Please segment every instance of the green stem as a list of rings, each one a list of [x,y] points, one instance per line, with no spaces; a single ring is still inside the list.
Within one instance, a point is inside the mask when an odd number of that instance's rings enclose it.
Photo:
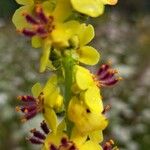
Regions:
[[[72,83],[73,81],[72,82],[73,78],[73,69],[74,61],[72,57],[70,56],[66,56],[65,58],[64,56],[63,63],[64,70],[65,76],[65,81],[64,85],[65,85],[64,96],[65,112],[66,112],[65,119],[66,121],[67,133],[70,138],[70,136],[72,128],[72,123],[68,118],[67,113],[69,102],[71,98],[72,93],[71,90]]]

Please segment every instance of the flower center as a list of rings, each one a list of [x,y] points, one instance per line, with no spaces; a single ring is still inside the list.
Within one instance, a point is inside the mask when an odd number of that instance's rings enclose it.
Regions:
[[[43,111],[44,105],[44,96],[42,92],[41,92],[39,96],[36,98],[35,98],[32,96],[20,96],[17,98],[23,102],[24,103],[20,106],[17,106],[16,109],[16,111],[22,111],[20,112],[24,113],[24,115],[21,120],[23,122],[24,122],[32,118],[38,113]]]
[[[99,69],[96,75],[93,75],[93,79],[98,87],[104,86],[102,87],[108,86],[112,86],[116,84],[119,80],[122,80],[122,78],[115,75],[118,73],[116,69],[112,69],[109,64],[103,64]]]
[[[42,38],[44,38],[48,37],[51,32],[55,29],[54,18],[53,16],[47,16],[44,12],[41,5],[40,4],[36,4],[35,9],[35,11],[34,16],[29,15],[31,14],[24,13],[23,16],[25,16],[26,21],[29,23],[30,27],[28,28],[24,28],[21,32],[26,36],[31,37],[36,35]]]
[[[50,145],[50,149],[48,150],[78,150],[78,149],[72,141],[70,141],[65,137],[64,136],[61,140],[61,143],[58,147],[53,144]]]

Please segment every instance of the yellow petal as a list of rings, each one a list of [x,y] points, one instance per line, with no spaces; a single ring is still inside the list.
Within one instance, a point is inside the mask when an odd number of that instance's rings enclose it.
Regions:
[[[37,84],[34,84],[31,90],[34,97],[38,97],[42,91],[42,87],[40,83],[35,83]]]
[[[34,4],[34,0],[16,0],[17,3],[23,5],[30,5]]]
[[[51,14],[55,7],[55,3],[54,0],[47,0],[49,1],[45,1],[41,4],[44,11],[44,13],[46,13],[48,15],[53,15]]]
[[[91,140],[96,143],[101,143],[103,140],[103,134],[101,130],[99,131],[95,131],[90,133],[89,136],[90,140]]]
[[[94,47],[88,46],[85,46],[81,47],[81,48],[77,50],[77,52],[79,55],[79,61],[82,63],[89,65],[94,65],[98,63],[100,56],[96,49],[92,48]]]
[[[60,96],[60,91],[58,87],[57,86],[57,78],[54,74],[53,76],[51,76],[49,80],[47,82],[43,90],[44,96],[44,103],[45,105],[55,109],[58,110],[61,108],[63,101],[63,99],[61,95]]]
[[[42,46],[42,39],[38,36],[33,36],[32,39],[32,47],[37,48],[43,47]]]
[[[75,142],[77,145],[81,145],[86,141],[87,137],[87,135],[83,135],[77,130],[78,129],[74,127],[71,134],[71,140]]]
[[[45,107],[44,110],[43,114],[46,121],[48,125],[53,132],[54,133],[56,133],[57,125],[58,121],[57,120],[57,116],[53,109],[49,108],[50,107]]]
[[[44,142],[43,149],[41,150],[49,150],[50,148],[50,144],[53,144],[57,146],[60,145],[61,141],[61,138],[65,136],[63,133],[64,132],[57,132],[56,134],[52,133],[49,133],[48,136],[47,136],[45,141]]]
[[[69,46],[69,41],[71,37],[75,34],[77,33],[75,31],[80,27],[80,23],[76,21],[70,21],[63,23],[64,24],[57,22],[56,27],[56,29],[52,31],[54,32],[51,33],[51,36],[53,43],[56,47],[65,47]]]
[[[71,11],[71,7],[70,0],[57,0],[56,7],[54,10],[53,14],[55,17],[56,21],[61,22],[62,22],[66,19],[68,19],[66,18],[70,15]]]
[[[105,4],[113,5],[117,4],[118,0],[103,0],[101,1]]]
[[[80,24],[79,36],[78,34],[79,38],[80,46],[83,46],[89,43],[94,37],[95,33],[94,34],[94,29],[92,25],[87,25],[86,27],[86,24],[82,24],[81,26]]]
[[[89,110],[91,111],[89,112],[87,108],[82,101],[78,100],[78,98],[77,97],[73,97],[70,102],[69,104],[68,111],[68,116],[71,121],[74,122],[75,125],[79,132],[81,132],[81,134],[83,134],[87,135],[87,133],[90,133],[94,131],[100,130],[104,130],[108,124],[108,122],[105,117],[105,116],[101,114],[94,111]]]
[[[71,0],[72,5],[75,10],[80,12],[81,13],[88,15],[92,17],[96,17],[102,14],[104,10],[104,6],[102,2],[99,0]]]
[[[54,29],[53,32],[51,34],[52,39],[53,43],[55,46],[56,47],[65,47],[69,46],[69,45],[68,41],[70,36],[71,30],[64,28],[63,24],[58,24],[56,27],[55,31]]]
[[[49,106],[52,107],[53,103],[53,102],[51,101],[55,101],[58,93],[57,86],[56,88],[57,82],[57,78],[54,74],[54,76],[50,77],[45,86],[43,90],[44,95],[45,99],[44,103]],[[54,100],[53,99],[54,97]]]
[[[81,94],[80,99],[83,100],[90,110],[95,111],[93,112],[101,113],[103,110],[103,105],[101,97],[99,88],[96,86],[92,86],[88,88],[88,90],[82,93]]]
[[[94,141],[88,140],[90,141],[85,142],[85,144],[83,144],[80,148],[80,150],[102,150],[102,148],[99,144],[92,142]]]
[[[51,47],[50,43],[44,43],[42,54],[40,62],[40,72],[44,72],[48,63],[49,59],[50,51],[51,51]]]
[[[59,124],[57,128],[57,132],[63,132],[66,128],[66,123],[64,118]]]
[[[47,68],[50,70],[55,70],[57,69],[53,66],[52,61],[49,60],[47,64]]]
[[[27,13],[25,12],[30,13],[31,13],[33,9],[33,6],[31,5],[27,5],[29,6],[23,6],[16,10],[12,18],[12,21],[18,30],[20,30],[24,28],[29,27],[29,25],[25,19],[25,16],[24,18],[23,13]]]
[[[94,82],[91,74],[88,69],[85,68],[80,66],[76,66],[75,81],[77,85],[78,89],[83,90],[85,90],[90,87],[90,86],[94,84]]]
[[[78,129],[79,131],[80,129],[80,132],[84,134],[86,133],[90,133],[94,131],[100,130],[104,130],[108,124],[108,122],[104,116],[100,114],[94,113],[96,112],[90,112],[89,114],[87,113],[83,114],[85,115],[81,117],[85,117],[84,118],[83,122],[77,122],[76,125]],[[78,118],[79,120],[82,118]]]

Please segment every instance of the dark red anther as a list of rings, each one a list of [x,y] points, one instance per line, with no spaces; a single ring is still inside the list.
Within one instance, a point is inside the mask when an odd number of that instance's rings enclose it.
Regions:
[[[36,109],[30,112],[27,112],[24,117],[27,121],[28,120],[32,118],[37,114],[37,110]]]
[[[117,79],[112,79],[104,81],[101,83],[107,86],[111,86],[115,84],[120,80]]]
[[[56,146],[52,144],[50,146],[50,150],[58,150]]]
[[[77,150],[75,146],[73,145],[68,149],[71,150]]]
[[[109,65],[107,64],[103,64],[99,69],[97,73],[98,76],[102,74],[100,73],[102,73],[107,70],[109,69]]]
[[[107,146],[105,146],[104,145],[103,150],[112,150],[112,148]]]
[[[43,141],[40,140],[34,137],[32,137],[26,140],[30,141],[32,144],[43,144]]]
[[[61,143],[63,146],[67,146],[68,145],[68,141],[67,138],[64,137],[61,139]]]
[[[48,22],[48,18],[44,13],[44,12],[41,6],[37,5],[36,10],[36,15],[39,19],[39,20],[45,24],[49,23]]]
[[[35,33],[37,32],[27,29],[23,29],[22,32],[25,36],[31,37],[37,34]]]
[[[36,103],[34,104],[30,104],[23,107],[25,107],[25,111],[24,111],[26,114],[26,110],[28,112],[30,112],[37,109],[37,107]]]
[[[36,31],[39,35],[40,36],[43,38],[47,37],[48,33],[45,29],[44,27],[39,27],[39,29],[38,27]]]
[[[33,101],[35,101],[35,98],[32,96],[26,95],[28,96],[26,96],[28,100]]]
[[[98,86],[111,86],[116,84],[121,78],[116,77],[117,72],[116,70],[111,68],[110,65],[106,64],[103,64],[98,71],[96,78],[96,79],[98,82]]]
[[[40,139],[41,140],[45,140],[46,138],[44,134],[39,131],[38,131],[35,129],[31,130],[31,131],[35,137]]]
[[[41,124],[41,129],[45,132],[43,133],[48,134],[50,132],[48,127],[45,121],[44,120]]]
[[[102,78],[100,79],[103,80],[110,78],[114,76],[114,72],[112,72],[108,71],[106,75],[105,73],[105,76]]]
[[[29,101],[35,102],[37,100],[32,96],[27,96],[29,95],[25,96],[19,96],[16,98],[24,102],[31,102]]]
[[[35,25],[39,24],[38,23],[38,22],[35,18],[28,14],[25,14],[25,17],[28,23]]]

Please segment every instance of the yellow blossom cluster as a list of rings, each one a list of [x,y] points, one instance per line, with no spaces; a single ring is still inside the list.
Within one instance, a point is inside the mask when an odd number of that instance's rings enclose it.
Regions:
[[[96,74],[92,73],[81,65],[93,65],[97,64],[100,58],[99,52],[93,47],[89,45],[89,44],[95,35],[93,26],[85,21],[89,17],[99,17],[104,11],[104,5],[115,5],[118,0],[17,0],[15,1],[22,6],[14,13],[12,20],[17,29],[18,32],[30,38],[31,38],[32,47],[42,49],[42,54],[40,60],[39,72],[51,71],[51,75],[45,85],[43,86],[39,83],[34,84],[31,90],[33,95],[26,95],[18,96],[18,99],[22,101],[22,105],[16,107],[16,110],[23,113],[22,121],[24,122],[34,117],[39,113],[42,113],[45,121],[41,123],[42,132],[35,129],[31,130],[33,136],[27,139],[32,143],[37,144],[43,144],[42,150],[105,150],[118,149],[113,147],[113,142],[108,142],[103,146],[100,144],[103,140],[103,136],[102,131],[108,126],[108,120],[105,115],[107,108],[103,107],[103,102],[101,94],[101,87],[111,86],[117,83],[121,78],[116,76],[117,72],[108,64],[103,64],[99,69]]]

